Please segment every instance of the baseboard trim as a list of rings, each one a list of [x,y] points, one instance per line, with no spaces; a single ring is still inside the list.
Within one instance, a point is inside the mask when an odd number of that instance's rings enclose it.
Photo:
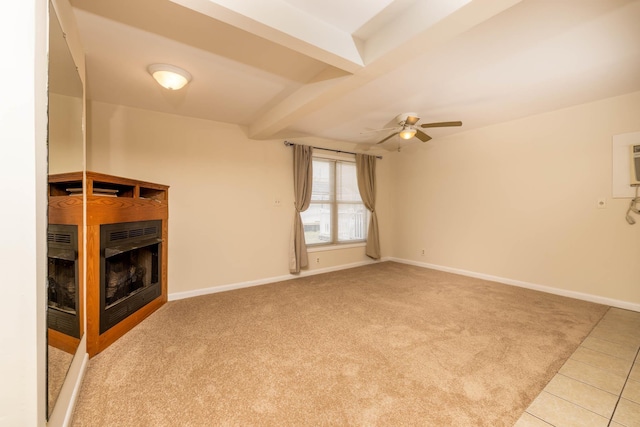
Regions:
[[[336,271],[363,266],[390,260],[389,258],[383,258],[380,260],[368,260],[347,264],[312,270],[302,270],[299,275],[290,274],[249,281],[235,283],[217,286],[190,291],[171,293],[168,294],[168,300],[172,301],[199,296],[256,286],[289,280]]]
[[[386,261],[390,261],[457,274],[524,288],[582,300],[634,311],[640,312],[640,304],[584,293],[573,291],[511,279],[456,268],[392,257],[385,257],[378,261],[370,260],[330,267],[313,270],[304,270],[298,275],[285,275],[223,285],[190,291],[169,293],[168,300],[173,301],[188,298],[267,284],[336,271],[358,267]]]
[[[640,312],[640,304],[584,293],[557,288],[511,279],[455,268],[398,258],[391,257],[387,260],[400,263],[452,273],[486,280],[548,293],[587,301],[615,307],[633,311]]]
[[[63,426],[66,427],[70,426],[73,418],[73,415],[77,401],[78,396],[80,392],[86,370],[88,366],[89,358],[88,353],[85,353],[82,362],[78,376],[73,389],[69,407],[65,415]]]
[[[72,360],[67,373],[65,382],[63,384],[50,417],[46,426],[57,427],[67,427],[71,425],[74,411],[77,400],[88,364],[89,358],[86,352],[86,333],[81,340],[77,351]]]

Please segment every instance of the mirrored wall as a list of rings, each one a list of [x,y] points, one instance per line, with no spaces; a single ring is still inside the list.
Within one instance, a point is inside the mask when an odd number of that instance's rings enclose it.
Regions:
[[[78,191],[76,198],[70,200],[77,205],[79,214],[73,224],[66,223],[60,224],[56,217],[55,197],[49,192],[47,243],[48,247],[47,301],[47,419],[51,415],[82,337],[84,321],[83,317],[82,272],[81,258],[82,248],[82,191]],[[84,167],[83,107],[83,85],[63,30],[53,5],[49,3],[49,69],[48,92],[48,173],[50,178],[57,175],[82,172]]]

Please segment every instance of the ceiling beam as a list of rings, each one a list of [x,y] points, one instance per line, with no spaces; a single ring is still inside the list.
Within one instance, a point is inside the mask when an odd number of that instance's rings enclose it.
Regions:
[[[348,72],[354,72],[362,68],[364,64],[358,50],[356,42],[351,35],[294,7],[285,1],[277,0],[248,2],[235,0],[170,0],[175,3],[264,38],[271,41]]]
[[[372,60],[364,67],[355,71],[349,76],[332,79],[318,79],[307,84],[262,115],[249,126],[249,137],[256,139],[268,139],[315,111],[335,100],[347,95],[352,91],[384,75],[390,71],[439,46],[520,2],[522,0],[476,0],[469,2],[462,0],[455,0],[456,9],[439,8],[440,19],[435,22],[433,17],[422,22],[422,30],[405,37],[395,36],[396,46],[391,46],[373,36],[370,40],[367,56]],[[406,12],[412,14],[411,9]],[[367,48],[365,42],[365,53]]]
[[[409,7],[394,14],[392,18],[383,25],[378,24],[375,19],[366,24],[354,35],[363,40],[363,47],[361,51],[366,65],[370,64],[380,57],[406,44],[411,48],[417,48],[411,43],[406,43],[412,40],[419,41],[420,34],[427,31],[437,23],[472,1],[470,0],[422,0],[414,3]],[[383,20],[386,10],[377,17]]]

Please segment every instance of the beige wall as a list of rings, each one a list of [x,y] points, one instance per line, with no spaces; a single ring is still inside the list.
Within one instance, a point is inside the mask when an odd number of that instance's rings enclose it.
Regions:
[[[258,141],[248,139],[242,128],[233,125],[101,103],[93,102],[89,105],[87,163],[89,170],[169,185],[169,293],[173,294],[288,275],[288,248],[293,216],[292,152],[290,147],[285,147],[282,140]],[[367,262],[363,247],[314,253],[311,270]],[[384,183],[378,191],[380,227],[384,230],[389,220],[387,211],[389,162],[385,159],[379,162],[379,180]],[[389,254],[389,234],[384,231],[381,241],[383,254]],[[274,207],[275,198],[282,200],[281,207]],[[313,139],[314,146],[323,143]],[[320,263],[315,263],[315,257],[320,257]]]
[[[45,391],[46,235],[46,13],[46,3],[38,1],[21,1],[5,6],[0,16],[0,51],[5,58],[10,58],[11,66],[0,66],[0,81],[9,82],[3,89],[3,100],[0,104],[0,137],[4,151],[0,158],[0,185],[5,202],[0,229],[2,240],[0,247],[0,269],[2,273],[2,309],[0,313],[0,377],[2,381],[0,388],[0,426],[40,426],[45,424]]]
[[[628,199],[611,199],[611,141],[612,135],[640,130],[636,117],[640,116],[640,92],[454,135],[423,145],[415,143],[399,153],[387,153],[379,164],[379,207],[383,256],[403,259],[638,304],[640,300],[640,226],[629,226],[624,219]],[[90,107],[88,169],[170,185],[169,289],[171,294],[287,276],[287,253],[292,214],[291,151],[279,141],[250,141],[238,126],[94,102]],[[310,253],[312,270],[364,262],[363,248]],[[607,199],[607,209],[596,208],[599,198]],[[272,206],[275,198],[282,199],[282,208]]]
[[[393,184],[396,189],[392,202],[397,206],[393,250],[395,257],[566,290],[640,304],[640,225],[629,226],[624,218],[630,199],[612,199],[612,135],[640,130],[640,92],[475,130],[436,140],[424,146],[412,146],[393,158]],[[607,209],[596,209],[598,198],[606,198]],[[419,252],[423,247],[427,251],[424,257]]]

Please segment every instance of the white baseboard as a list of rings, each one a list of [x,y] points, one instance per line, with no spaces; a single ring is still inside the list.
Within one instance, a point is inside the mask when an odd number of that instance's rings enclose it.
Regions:
[[[235,283],[188,291],[172,293],[168,293],[168,300],[171,301],[215,293],[255,286],[295,279],[301,277],[315,275],[330,272],[353,268],[376,263],[389,260],[389,258],[383,258],[377,261],[373,260],[367,260],[359,262],[312,270],[302,270],[299,275],[290,274],[249,281]]]
[[[50,417],[46,426],[55,427],[66,427],[71,425],[74,410],[86,370],[88,366],[89,357],[86,351],[86,333],[81,341],[77,351],[72,360],[66,376],[66,380],[63,384]]]
[[[250,281],[241,282],[184,292],[170,293],[167,300],[171,301],[232,290],[278,282],[292,279],[362,266],[385,261],[391,261],[467,276],[548,293],[587,301],[638,312],[640,312],[640,304],[584,293],[516,280],[449,267],[392,257],[385,257],[378,261],[371,260],[313,270],[304,270],[298,275],[284,275]]]
[[[536,284],[480,273],[454,268],[409,260],[390,257],[388,260],[420,267],[443,271],[456,274],[487,280],[509,285],[535,290],[548,293],[587,301],[615,307],[633,311],[640,312],[640,304],[589,294]]]
[[[85,353],[82,359],[82,364],[79,371],[76,381],[73,388],[71,400],[65,415],[63,426],[66,427],[70,426],[72,421],[74,411],[80,391],[86,370],[88,366],[89,358],[88,353]]]

